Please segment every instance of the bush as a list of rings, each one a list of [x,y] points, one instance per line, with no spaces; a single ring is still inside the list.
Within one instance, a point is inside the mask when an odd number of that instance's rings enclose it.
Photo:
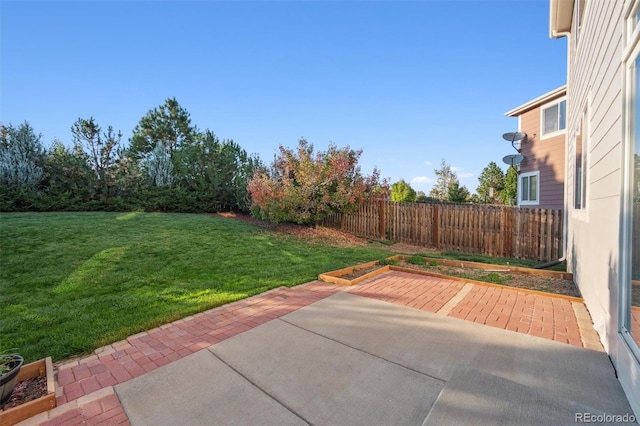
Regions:
[[[407,261],[408,263],[416,265],[425,265],[426,263],[425,258],[419,255],[412,255]]]
[[[252,201],[251,211],[256,217],[273,222],[287,221],[302,224],[316,224],[332,213],[350,213],[356,211],[363,201],[388,193],[387,182],[379,183],[379,173],[375,168],[371,176],[363,176],[357,163],[363,151],[354,151],[348,147],[339,149],[334,145],[330,145],[327,151],[314,153],[313,145],[301,138],[296,151],[280,146],[280,155],[274,159],[270,170],[259,169],[254,175],[248,186]]]

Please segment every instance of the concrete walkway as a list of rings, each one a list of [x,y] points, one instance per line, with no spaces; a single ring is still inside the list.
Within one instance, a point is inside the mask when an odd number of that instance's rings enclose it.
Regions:
[[[446,421],[447,410],[441,411],[460,390],[455,387],[471,380],[484,390],[484,384],[495,383],[496,391],[486,397],[453,404],[459,409],[472,410],[478,404],[490,407],[507,395],[523,395],[545,401],[556,411],[555,401],[567,399],[565,414],[577,407],[599,411],[629,410],[606,355],[601,350],[584,305],[578,301],[525,292],[509,288],[471,284],[392,271],[350,288],[315,281],[292,289],[282,288],[171,323],[97,350],[93,355],[57,366],[58,408],[30,419],[23,424],[129,424],[144,424],[150,408],[159,412],[169,403],[162,398],[178,398],[174,412],[190,401],[205,408],[214,402],[198,399],[203,395],[215,399],[234,394],[239,402],[251,396],[252,413],[272,413],[278,421],[297,423],[301,420],[317,424],[356,420],[360,414],[344,412],[343,417],[328,418],[317,405],[334,401],[328,394],[343,395],[335,389],[352,389],[345,395],[357,395],[357,387],[378,393],[360,399],[359,410],[374,410],[387,395],[418,389],[421,403],[405,395],[412,408],[403,408],[408,424],[421,417]],[[489,358],[501,360],[500,353],[510,354],[493,368],[459,359],[461,354],[477,353],[480,347]],[[297,405],[281,392],[299,376],[301,391],[295,394],[315,398]],[[210,409],[180,419],[182,424],[217,423]],[[335,359],[345,359],[349,367],[328,384],[319,380],[336,367]],[[567,398],[572,390],[586,387],[598,391],[598,400]],[[328,353],[318,379],[302,374],[317,363],[317,353]],[[346,314],[361,311],[360,318],[345,318],[346,323],[361,322],[358,334],[342,322],[332,308]],[[423,354],[439,353],[438,358],[422,358],[419,367],[393,357]],[[251,423],[251,419],[239,415],[246,410],[246,404],[238,411],[231,409],[223,422]],[[522,406],[517,398],[507,410],[512,421],[519,423]],[[392,314],[383,317],[364,312],[357,306],[375,304],[374,311],[391,310]],[[180,383],[192,384],[199,376],[207,387],[195,392],[191,385],[180,391]],[[559,383],[541,381],[538,377],[545,370],[562,379]],[[164,396],[156,394],[167,390],[157,382],[165,380],[179,387]],[[447,333],[434,333],[422,328],[421,324],[446,329]],[[419,314],[428,316],[406,322],[392,319]],[[572,380],[556,370],[559,365],[581,380]],[[371,373],[352,377],[348,373],[364,367]],[[317,395],[307,386],[329,387]],[[412,341],[421,343],[409,351],[402,346]],[[403,342],[393,342],[395,336],[414,336]],[[226,379],[230,387],[210,387]],[[346,338],[331,334],[341,330],[352,337]],[[168,380],[173,373],[186,379]],[[314,303],[340,292],[353,294],[336,296]],[[388,381],[390,387],[374,387]],[[171,424],[165,416],[159,423]],[[317,316],[318,306],[326,311]],[[387,405],[391,413],[399,410]],[[402,304],[416,309],[396,307]],[[371,337],[359,341],[359,335]]]

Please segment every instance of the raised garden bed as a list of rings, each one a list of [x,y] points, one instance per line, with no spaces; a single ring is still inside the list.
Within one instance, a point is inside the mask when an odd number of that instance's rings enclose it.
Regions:
[[[318,276],[320,280],[341,285],[353,285],[390,270],[388,265],[380,265],[379,260],[357,265],[325,273]],[[394,256],[387,259],[397,259],[402,256]]]
[[[18,375],[16,387],[14,390],[14,397],[18,391],[22,398],[12,398],[0,412],[0,426],[10,426],[22,421],[42,412],[47,411],[56,407],[56,401],[54,375],[53,366],[51,358],[47,358],[22,366]],[[45,394],[36,398],[34,396],[40,395],[44,386]]]
[[[395,270],[431,276],[442,277],[468,282],[490,285],[500,285],[518,288],[529,291],[537,291],[571,297],[580,298],[580,294],[573,281],[573,274],[565,272],[543,270],[505,265],[499,265],[412,256],[397,255],[384,260],[385,266],[376,261],[319,275],[320,280],[343,285],[353,285],[390,270]]]

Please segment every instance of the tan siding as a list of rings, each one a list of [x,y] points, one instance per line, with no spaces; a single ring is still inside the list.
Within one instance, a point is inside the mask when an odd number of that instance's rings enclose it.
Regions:
[[[521,165],[521,173],[540,171],[540,204],[528,207],[537,208],[543,208],[560,209],[564,208],[564,194],[565,138],[564,134],[544,139],[540,138],[541,107],[537,107],[522,114],[520,120],[520,130],[528,134],[528,142],[523,145],[521,154],[526,158]]]

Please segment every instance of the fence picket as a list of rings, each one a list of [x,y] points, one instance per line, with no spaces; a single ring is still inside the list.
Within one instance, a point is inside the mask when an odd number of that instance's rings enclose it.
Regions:
[[[532,209],[490,205],[460,205],[446,204],[400,203],[385,201],[364,203],[354,215],[331,214],[321,223],[325,226],[338,229],[365,237],[403,242],[423,246],[496,256],[513,257],[546,261],[557,259],[563,252],[563,210]],[[634,212],[637,216],[640,211],[637,207]],[[634,240],[634,246],[639,244]]]

